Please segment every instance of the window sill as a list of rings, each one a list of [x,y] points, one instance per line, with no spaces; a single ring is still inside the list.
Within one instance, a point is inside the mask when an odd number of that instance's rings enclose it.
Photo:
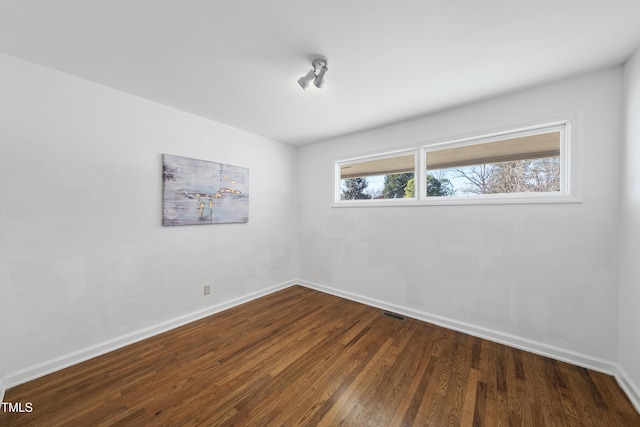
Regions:
[[[493,205],[516,204],[545,204],[568,203],[582,203],[581,199],[572,195],[562,194],[553,194],[525,193],[516,195],[510,194],[484,195],[455,196],[447,197],[432,197],[425,200],[407,199],[409,200],[399,199],[365,200],[365,201],[353,200],[334,202],[331,207],[343,208],[348,207],[405,206],[434,206],[457,205]]]

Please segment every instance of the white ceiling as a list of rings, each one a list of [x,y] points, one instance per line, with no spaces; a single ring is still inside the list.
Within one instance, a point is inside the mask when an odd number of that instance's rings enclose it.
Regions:
[[[0,51],[286,143],[301,145],[394,122],[556,79],[622,63],[640,46],[640,0],[415,0],[233,0],[0,0]],[[328,56],[327,86],[321,90],[311,87],[304,92],[295,81],[311,68],[310,57],[315,54]]]

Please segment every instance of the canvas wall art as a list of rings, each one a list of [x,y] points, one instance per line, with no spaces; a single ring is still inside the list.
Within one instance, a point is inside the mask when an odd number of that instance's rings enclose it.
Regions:
[[[163,153],[163,226],[230,223],[244,223],[248,222],[249,206],[249,168],[240,167],[214,162],[183,157]]]

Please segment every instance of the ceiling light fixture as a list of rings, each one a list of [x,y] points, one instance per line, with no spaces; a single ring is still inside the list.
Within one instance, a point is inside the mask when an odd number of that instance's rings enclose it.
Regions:
[[[316,87],[320,88],[324,87],[326,81],[325,78],[326,73],[328,70],[327,63],[327,59],[323,57],[319,57],[312,60],[312,69],[304,76],[298,79],[298,83],[305,91],[312,80]]]

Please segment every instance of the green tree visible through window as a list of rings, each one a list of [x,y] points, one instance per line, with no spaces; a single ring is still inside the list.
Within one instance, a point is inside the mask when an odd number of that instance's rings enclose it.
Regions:
[[[439,179],[431,175],[427,175],[427,196],[451,196],[455,194],[455,190],[452,184],[449,179],[445,178]],[[414,177],[407,182],[405,190],[405,197],[410,198],[415,197],[415,184]]]
[[[371,195],[364,192],[368,186],[367,178],[349,178],[343,180],[342,187],[341,200],[350,200],[371,199]]]
[[[384,182],[383,195],[385,199],[404,198],[405,196],[405,189],[409,180],[412,180],[414,175],[413,173],[401,173],[399,174],[392,174],[384,176]]]

